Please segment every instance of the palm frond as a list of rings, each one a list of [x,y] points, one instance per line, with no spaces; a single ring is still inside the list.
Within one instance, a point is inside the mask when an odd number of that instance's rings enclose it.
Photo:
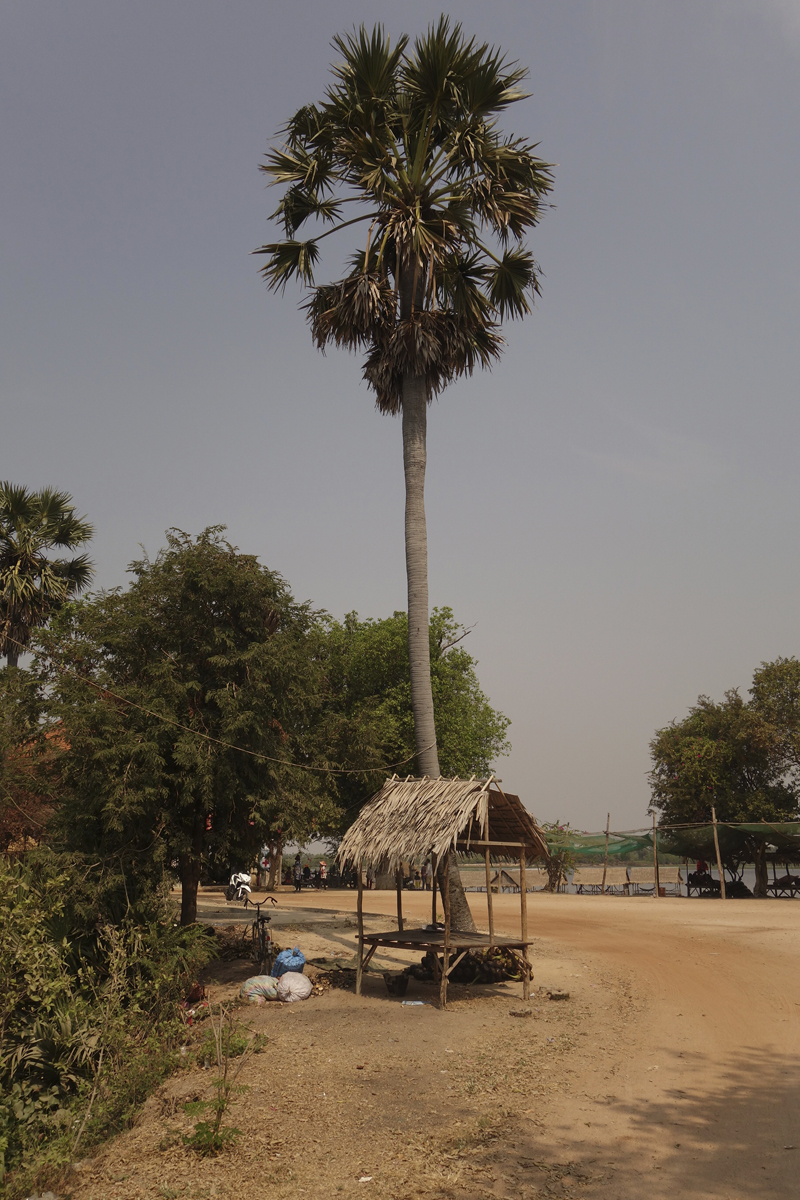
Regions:
[[[319,250],[314,239],[304,242],[289,239],[284,241],[264,245],[252,253],[269,255],[269,260],[260,272],[271,290],[283,290],[291,279],[297,277],[307,285],[313,285],[313,268],[318,259]]]
[[[494,312],[491,302],[483,290],[489,275],[488,269],[481,255],[475,253],[468,256],[453,254],[444,259],[437,281],[441,308],[450,309],[462,319],[475,323],[491,320]]]
[[[301,185],[296,185],[286,191],[277,209],[272,215],[272,219],[282,219],[287,236],[292,237],[299,227],[307,220],[312,217],[330,224],[340,218],[343,201],[333,197],[321,198],[318,193]]]
[[[285,140],[286,145],[291,149],[306,148],[318,139],[325,119],[317,105],[307,105],[299,109],[287,123],[281,132]]]
[[[528,313],[531,307],[528,295],[539,292],[537,274],[538,266],[529,251],[518,247],[506,251],[490,273],[490,295],[492,303],[502,318],[508,316],[512,318],[521,317]]]
[[[309,150],[305,145],[299,144],[292,148],[286,146],[271,149],[264,162],[259,165],[259,170],[271,177],[271,183],[297,185],[311,192],[318,192],[327,188],[331,182],[333,173],[333,166],[328,154],[315,150]]]
[[[363,101],[390,100],[396,91],[397,83],[397,71],[408,43],[408,36],[402,35],[393,48],[383,26],[375,25],[370,35],[362,24],[351,34],[333,36],[332,45],[341,54],[341,59],[332,65],[332,72],[340,82],[338,86],[345,94]],[[330,90],[335,95],[339,94],[335,88]]]
[[[358,270],[338,283],[316,288],[304,306],[317,347],[323,350],[330,342],[351,349],[366,345],[383,331],[391,329],[395,319],[397,303],[394,291],[385,274]]]

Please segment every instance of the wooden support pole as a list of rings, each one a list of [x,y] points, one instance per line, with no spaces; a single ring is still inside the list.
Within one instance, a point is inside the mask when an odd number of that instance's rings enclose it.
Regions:
[[[520,885],[521,907],[521,941],[526,944],[528,935],[527,914],[527,890],[526,867],[526,856],[524,850],[520,857]],[[530,966],[527,945],[523,945],[522,955],[523,959],[523,1000],[528,1002],[530,995]]]
[[[435,852],[431,851],[432,892],[432,907],[431,922],[432,926],[436,927],[437,909],[437,888],[438,884],[437,877],[437,856]]]
[[[485,851],[485,869],[487,893],[488,922],[490,939],[494,939],[493,900],[491,886],[491,876],[490,853],[488,847]]]
[[[717,826],[717,820],[714,806],[711,807],[712,815],[713,835],[720,881],[721,897],[724,901],[726,898],[726,892],[723,868],[722,863],[719,844]]]
[[[362,988],[364,932],[363,919],[363,882],[361,864],[357,865],[357,910],[358,944],[356,981],[356,994],[360,996]]]
[[[653,812],[653,833],[652,831],[653,845],[654,873],[654,897],[658,899],[660,895],[659,868],[657,846],[657,840],[656,819],[655,812]]]
[[[605,840],[604,861],[601,894],[605,894],[608,859],[608,848],[610,824],[610,811],[607,815],[607,824],[605,834]]]
[[[403,874],[401,865],[396,872],[397,909],[398,930],[402,933],[404,928],[402,906],[402,884]]]
[[[445,1009],[447,1002],[447,990],[450,952],[450,935],[451,929],[449,883],[449,873],[450,857],[448,853],[445,858],[443,877],[443,896],[444,918],[444,949],[442,974],[440,982],[440,1008]]]

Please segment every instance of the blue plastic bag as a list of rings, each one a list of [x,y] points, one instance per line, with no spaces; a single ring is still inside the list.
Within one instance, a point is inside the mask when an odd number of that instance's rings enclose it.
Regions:
[[[290,971],[302,973],[305,965],[305,957],[297,946],[290,950],[283,950],[276,958],[271,971],[272,976],[278,978],[286,972]]]

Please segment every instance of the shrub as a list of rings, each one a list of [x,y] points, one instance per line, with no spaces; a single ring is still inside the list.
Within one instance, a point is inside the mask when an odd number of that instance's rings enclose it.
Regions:
[[[175,928],[158,896],[116,924],[109,921],[101,903],[109,882],[99,867],[43,855],[23,865],[0,860],[0,977],[5,981],[0,996],[0,1181],[25,1158],[25,1180],[32,1179],[43,1164],[56,1164],[74,1156],[77,1149],[125,1127],[151,1090],[171,1069],[181,1027],[176,1006],[189,979],[210,955],[210,942],[200,930]]]

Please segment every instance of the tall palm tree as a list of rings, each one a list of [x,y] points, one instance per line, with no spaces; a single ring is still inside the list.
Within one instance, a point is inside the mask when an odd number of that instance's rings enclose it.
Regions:
[[[44,624],[55,609],[87,586],[93,575],[93,567],[85,553],[71,559],[47,557],[51,550],[76,550],[93,536],[93,527],[83,518],[77,516],[69,493],[48,488],[33,493],[24,487],[2,482],[0,486],[0,655],[5,655],[9,665],[17,666],[20,653],[28,646],[33,629]]]
[[[550,166],[534,155],[535,144],[500,132],[499,118],[526,94],[519,87],[527,72],[486,44],[478,44],[444,16],[411,46],[404,36],[392,47],[381,26],[333,39],[340,57],[333,67],[334,80],[321,103],[302,107],[290,120],[260,169],[285,190],[274,216],[282,222],[285,237],[255,251],[268,257],[262,273],[270,289],[281,290],[294,278],[311,289],[304,305],[318,349],[332,344],[366,351],[363,373],[382,412],[401,415],[406,494],[405,519],[411,693],[419,773],[439,776],[430,672],[427,541],[424,499],[427,407],[433,396],[456,378],[492,364],[501,354],[500,320],[525,316],[538,289],[538,267],[523,238],[539,220],[553,181]],[[366,233],[341,280],[315,287],[314,274],[322,239],[361,223]],[[457,919],[471,922],[462,889],[457,885]],[[325,227],[302,241],[297,230],[311,219]]]

